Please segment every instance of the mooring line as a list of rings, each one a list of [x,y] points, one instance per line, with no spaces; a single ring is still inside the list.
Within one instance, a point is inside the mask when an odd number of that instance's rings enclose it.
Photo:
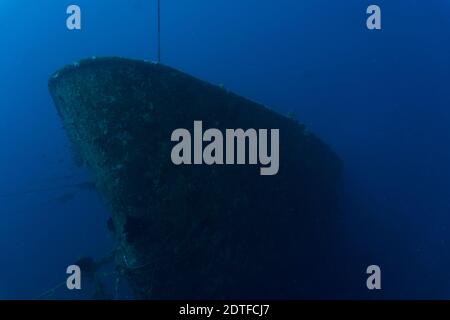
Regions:
[[[161,61],[161,4],[160,0],[158,0],[158,10],[157,8],[158,14],[158,50],[158,63],[162,62]]]

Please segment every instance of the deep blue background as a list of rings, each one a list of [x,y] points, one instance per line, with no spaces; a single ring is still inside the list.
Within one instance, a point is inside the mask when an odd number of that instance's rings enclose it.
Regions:
[[[265,0],[162,0],[162,62],[256,100],[282,113],[295,112],[297,118],[331,145],[344,161],[345,169],[342,187],[344,212],[339,219],[346,244],[334,262],[336,269],[345,268],[347,277],[342,288],[325,289],[322,297],[362,298],[450,298],[450,89],[450,2],[446,0],[409,1]],[[61,0],[0,0],[0,298],[34,298],[65,279],[65,268],[82,255],[102,256],[112,248],[105,224],[108,215],[96,193],[87,191],[77,191],[73,200],[66,203],[57,202],[57,198],[74,190],[67,185],[87,180],[85,172],[74,165],[65,135],[47,90],[47,79],[51,73],[66,64],[84,57],[113,55],[156,60],[156,0],[77,0],[72,2]],[[371,264],[381,265],[383,292],[368,292],[365,288],[365,268]],[[370,31],[365,28],[366,9],[372,3],[382,7],[383,31]],[[82,31],[68,31],[65,25],[66,9],[72,3],[82,7]],[[81,295],[61,291],[55,293],[54,298],[73,298]],[[44,188],[50,190],[24,193]]]

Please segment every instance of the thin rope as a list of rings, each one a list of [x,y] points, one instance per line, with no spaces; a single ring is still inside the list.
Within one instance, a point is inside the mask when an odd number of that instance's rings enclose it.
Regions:
[[[161,9],[160,0],[158,0],[158,63],[162,62],[161,61]]]
[[[65,285],[66,285],[66,281],[63,281],[54,287],[46,291],[34,299],[35,300],[39,300],[48,299],[55,295],[57,290],[61,288]]]

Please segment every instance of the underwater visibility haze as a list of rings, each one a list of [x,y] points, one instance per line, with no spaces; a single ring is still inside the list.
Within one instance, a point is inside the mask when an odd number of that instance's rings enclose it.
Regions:
[[[258,298],[321,299],[450,299],[450,282],[450,4],[447,0],[415,1],[258,0],[226,1],[189,0],[161,0],[161,63],[158,59],[157,1],[74,0],[81,10],[81,30],[69,30],[66,25],[68,3],[61,1],[2,0],[0,4],[0,210],[0,299],[131,299]],[[194,129],[195,121],[203,121],[204,129],[253,128],[280,129],[279,170],[272,176],[261,175],[260,166],[176,166],[170,161],[171,133],[178,128]],[[83,290],[66,289],[67,266],[77,264],[83,272]],[[367,7],[375,4],[382,9],[382,30],[367,29]],[[382,290],[367,290],[367,266],[380,266]]]

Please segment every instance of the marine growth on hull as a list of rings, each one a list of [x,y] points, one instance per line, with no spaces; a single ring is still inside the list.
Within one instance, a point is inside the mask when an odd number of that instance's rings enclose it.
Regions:
[[[326,145],[297,122],[274,112],[252,101],[163,65],[119,58],[98,58],[80,61],[57,72],[50,79],[49,88],[66,131],[79,157],[88,168],[111,214],[108,225],[116,240],[115,263],[130,285],[137,298],[148,299],[203,298],[301,298],[315,283],[315,264],[328,250],[336,214],[335,187],[340,171],[340,160]],[[203,153],[209,142],[204,139],[205,131],[212,128],[226,135],[227,129],[255,130],[258,134],[264,130],[278,129],[278,166],[276,174],[262,175],[262,158],[256,157],[257,165],[249,163],[252,156],[251,137],[245,136],[245,165],[236,160],[233,164],[195,163],[195,122],[201,121],[202,135],[198,141]],[[172,134],[181,127],[191,132],[192,161],[190,165],[173,162],[173,148],[181,141],[174,141]],[[260,148],[261,136],[257,136],[256,149]],[[240,153],[236,142],[236,156]]]

